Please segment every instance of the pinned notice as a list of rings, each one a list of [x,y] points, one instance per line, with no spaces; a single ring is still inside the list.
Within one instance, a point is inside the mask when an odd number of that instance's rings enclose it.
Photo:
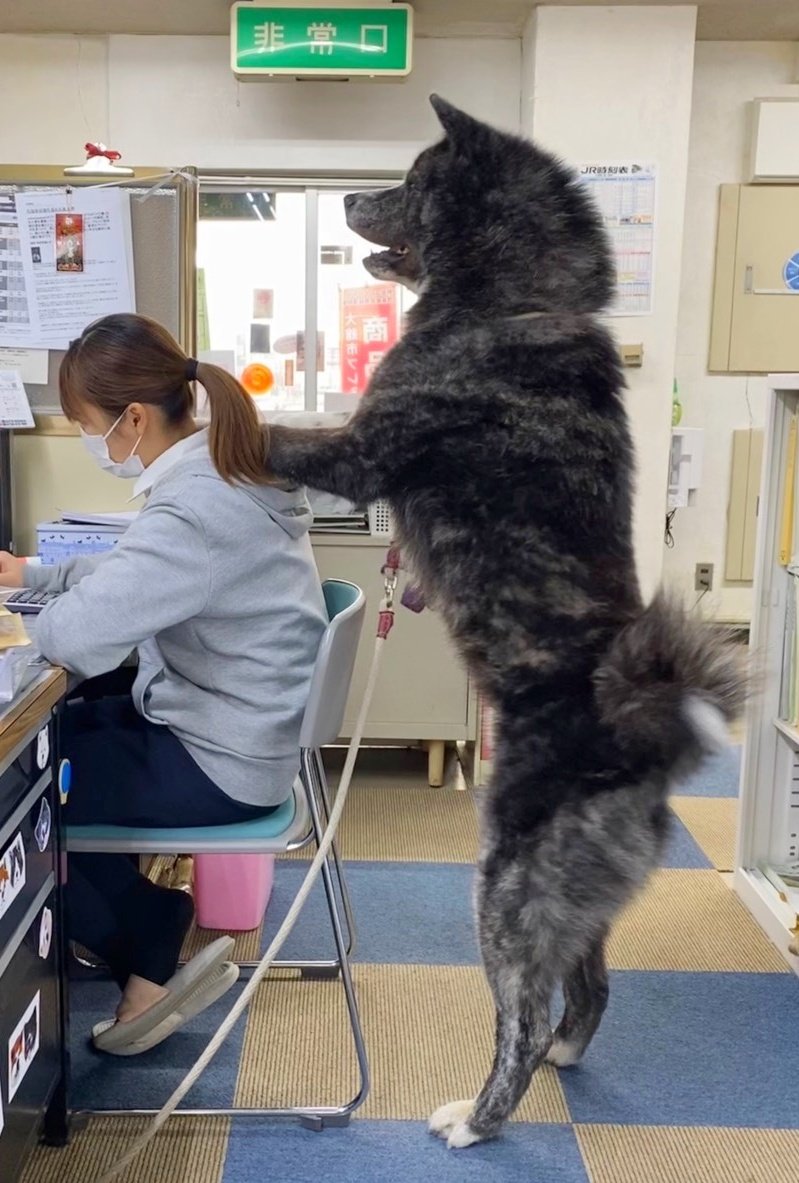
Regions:
[[[616,299],[609,311],[610,316],[650,315],[653,306],[656,199],[656,168],[654,164],[627,161],[620,163],[607,162],[586,164],[580,169],[579,179],[589,190],[597,206],[612,248],[616,272]]]
[[[28,397],[23,384],[19,370],[11,369],[7,370],[0,368],[0,429],[8,429],[33,428],[35,424]]]
[[[16,195],[16,210],[19,226],[19,247],[27,297],[31,336],[22,343],[40,348],[65,349],[91,322],[108,314],[136,311],[131,241],[130,195],[120,188],[100,188],[67,192],[63,190],[23,192]]]

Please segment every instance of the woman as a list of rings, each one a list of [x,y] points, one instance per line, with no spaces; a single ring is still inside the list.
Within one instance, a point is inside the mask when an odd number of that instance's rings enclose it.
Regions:
[[[70,345],[59,371],[61,406],[98,464],[118,476],[135,478],[134,495],[146,494],[146,504],[111,553],[43,567],[0,553],[0,584],[64,592],[40,613],[36,641],[44,657],[88,680],[115,670],[136,649],[139,663],[131,695],[96,698],[88,682],[83,701],[66,706],[60,744],[74,771],[66,816],[70,824],[197,826],[233,823],[261,815],[288,798],[298,766],[300,723],[319,640],[327,619],[308,534],[312,516],[302,490],[277,485],[264,475],[269,443],[249,397],[235,379],[214,365],[189,360],[167,331],[146,317],[126,314],[102,318]],[[188,895],[151,884],[124,855],[70,855],[67,899],[71,937],[105,959],[123,993],[115,1018],[94,1028],[94,1043],[99,1049],[129,1056],[156,1044],[232,986],[238,971],[224,960],[233,942],[224,937],[175,973],[194,908]],[[206,388],[211,427],[200,431],[192,416],[194,380]]]

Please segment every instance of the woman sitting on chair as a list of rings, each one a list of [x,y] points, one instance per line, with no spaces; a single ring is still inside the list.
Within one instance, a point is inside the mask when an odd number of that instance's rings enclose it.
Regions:
[[[266,813],[289,798],[299,763],[299,731],[317,649],[327,618],[308,533],[312,517],[303,490],[278,485],[264,476],[268,439],[250,398],[236,380],[219,367],[189,359],[166,330],[145,317],[129,314],[109,316],[88,327],[67,351],[59,372],[63,413],[79,425],[84,443],[99,465],[118,476],[135,478],[134,495],[146,495],[145,505],[111,552],[45,568],[0,552],[0,584],[63,592],[37,617],[37,644],[45,658],[88,680],[113,671],[136,649],[139,665],[131,694],[97,697],[87,682],[82,700],[67,705],[61,724],[62,753],[73,765],[66,820],[71,824],[113,823],[134,826],[209,826],[240,822]],[[123,993],[115,1017],[93,1028],[94,1045],[103,1051],[128,1055],[153,1047],[235,983],[239,971],[225,960],[233,943],[223,937],[176,972],[180,951],[194,914],[189,895],[152,884],[125,855],[71,854],[67,894],[70,937],[105,960]],[[210,428],[201,430],[193,419],[193,381],[203,386],[209,399]]]

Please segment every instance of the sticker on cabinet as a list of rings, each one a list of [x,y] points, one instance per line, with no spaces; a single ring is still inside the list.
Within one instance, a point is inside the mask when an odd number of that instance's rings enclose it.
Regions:
[[[39,1050],[40,1042],[40,991],[35,996],[17,1025],[9,1040],[8,1047],[8,1099],[12,1101]]]
[[[53,927],[53,913],[49,907],[45,907],[42,913],[39,931],[39,957],[46,960],[49,955],[52,941]]]
[[[45,796],[41,802],[38,819],[34,831],[36,843],[40,852],[45,852],[50,838],[52,819],[52,815],[49,803]]]
[[[39,770],[43,770],[48,763],[50,751],[49,728],[45,727],[39,733],[37,739],[37,765]]]
[[[24,887],[26,882],[26,862],[24,845],[22,836],[19,832],[0,858],[0,919],[4,916]]]

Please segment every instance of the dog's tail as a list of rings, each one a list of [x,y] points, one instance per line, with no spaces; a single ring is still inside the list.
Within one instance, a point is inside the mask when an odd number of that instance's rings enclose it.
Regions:
[[[621,747],[634,761],[650,759],[652,765],[671,769],[677,766],[686,771],[705,755],[718,750],[728,742],[727,727],[739,715],[746,697],[746,681],[743,665],[730,639],[683,609],[661,592],[643,612],[619,632],[595,673],[596,699],[602,721],[612,728]]]

